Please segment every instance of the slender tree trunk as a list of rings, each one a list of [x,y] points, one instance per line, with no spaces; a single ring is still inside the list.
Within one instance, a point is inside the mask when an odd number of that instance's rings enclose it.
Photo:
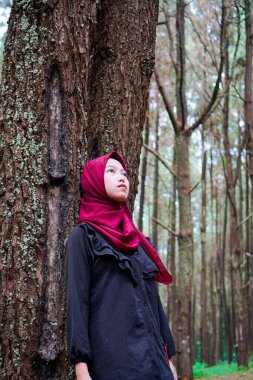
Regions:
[[[144,148],[143,152],[143,156],[141,170],[141,174],[140,195],[140,206],[139,210],[138,227],[142,232],[143,229],[143,220],[144,210],[145,190],[146,177],[147,169],[147,155],[148,153],[146,149]],[[144,142],[147,146],[149,142],[149,127],[150,129],[149,120],[149,110],[147,110],[144,134]]]
[[[222,362],[223,358],[223,314],[222,291],[221,267],[221,256],[222,244],[221,240],[220,213],[220,204],[219,200],[223,192],[219,192],[219,188],[216,183],[215,190],[215,239],[217,271],[217,360]]]
[[[180,280],[177,285],[178,303],[178,324],[177,331],[178,337],[179,373],[181,378],[189,380],[193,378],[192,372],[191,343],[191,334],[192,328],[191,323],[192,319],[191,315],[192,307],[192,254],[193,250],[191,206],[190,195],[191,184],[189,174],[189,136],[180,134],[176,136],[177,168],[178,191],[179,205],[179,219],[180,237],[178,238],[179,250],[179,264],[178,273],[180,273]]]
[[[168,300],[168,305],[170,304],[172,310],[171,317],[171,325],[175,340],[176,348],[177,349],[179,344],[178,342],[177,325],[177,321],[178,317],[176,312],[178,308],[177,289],[177,284],[176,261],[176,238],[172,233],[170,236],[170,248],[169,253],[170,255],[169,268],[171,268],[171,272],[175,277],[175,278],[170,288],[170,293],[169,291],[168,296],[172,296]],[[176,231],[176,213],[177,211],[176,206],[177,196],[176,179],[173,175],[173,186],[172,205],[171,220],[170,224],[173,231]],[[174,173],[176,166],[176,157],[175,146],[174,144],[173,155],[173,167]],[[179,366],[178,354],[175,358],[177,369]]]
[[[192,226],[191,203],[190,193],[191,185],[189,167],[189,150],[190,136],[180,132],[175,135],[177,179],[179,208],[179,227],[180,235],[178,239],[179,255],[179,262],[178,273],[182,274],[182,278],[177,284],[178,307],[177,311],[178,319],[177,323],[178,341],[178,351],[179,375],[181,379],[188,380],[193,379],[192,364],[193,361],[192,356],[192,287],[193,255],[193,243]],[[187,122],[187,107],[185,91],[185,4],[183,0],[177,0],[176,26],[177,34],[176,38],[177,42],[177,90],[176,94],[177,100],[177,115],[179,122],[183,129]]]
[[[225,206],[224,210],[223,231],[222,245],[221,254],[221,283],[222,303],[223,317],[225,330],[225,334],[227,343],[227,357],[228,363],[232,363],[233,347],[233,337],[231,333],[231,319],[227,301],[227,296],[225,282],[225,277],[226,271],[225,272],[225,267],[226,245],[227,226],[228,204],[228,195],[226,190]]]
[[[159,161],[157,157],[155,157],[154,173],[153,188],[153,218],[152,229],[152,240],[154,245],[158,250],[158,226],[154,219],[158,220],[158,206],[159,200],[158,202],[159,197],[158,193],[159,185]],[[159,111],[157,110],[155,129],[155,150],[158,154],[159,148]]]
[[[251,196],[253,201],[253,39],[252,16],[252,4],[250,0],[244,0],[245,10],[245,29],[246,33],[245,48],[246,53],[245,62],[245,121],[248,132],[248,141],[249,163],[249,173],[251,180],[252,193]]]
[[[157,17],[157,1],[146,2],[124,1],[76,1],[28,1],[14,1],[6,41],[1,90],[1,138],[0,153],[1,165],[0,213],[1,263],[0,291],[3,296],[0,301],[1,349],[1,379],[67,379],[68,367],[65,357],[64,318],[64,242],[77,219],[79,204],[79,186],[81,166],[88,158],[109,151],[113,146],[126,156],[132,182],[132,205],[136,190],[142,126],[144,122],[149,82],[154,60],[155,29]]]
[[[245,223],[245,241],[246,263],[245,283],[249,285],[246,289],[246,303],[248,306],[248,319],[249,333],[249,337],[252,337],[253,331],[253,307],[251,304],[250,300],[253,295],[252,290],[252,286],[250,282],[251,274],[252,263],[252,258],[249,256],[251,251],[250,240],[251,232],[250,228],[251,224],[251,219],[248,219]],[[251,211],[250,183],[249,184],[250,179],[249,174],[247,168],[247,163],[246,161],[245,180],[246,187],[245,192],[245,215],[248,216]],[[249,350],[251,351],[253,348],[253,338],[249,338]]]
[[[210,363],[211,365],[215,365],[217,357],[216,347],[217,343],[217,295],[216,274],[216,267],[215,258],[211,257],[209,261],[209,266],[211,269],[210,279],[211,299],[211,309],[212,331],[212,335],[210,341],[210,350],[211,348]]]
[[[207,364],[209,364],[209,342],[210,338],[209,333],[207,313],[207,294],[206,271],[206,202],[207,204],[206,197],[206,152],[204,146],[204,132],[202,129],[202,174],[201,179],[202,191],[201,214],[201,268],[201,303],[201,335],[200,333],[201,341],[201,359]]]

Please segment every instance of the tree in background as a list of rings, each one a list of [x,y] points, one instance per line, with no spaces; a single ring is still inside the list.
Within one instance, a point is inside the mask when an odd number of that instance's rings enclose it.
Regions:
[[[158,87],[175,133],[176,169],[176,175],[178,192],[179,208],[179,235],[178,239],[179,249],[179,266],[180,280],[177,284],[177,310],[175,311],[177,315],[177,332],[178,364],[180,377],[188,379],[193,379],[192,368],[193,359],[192,352],[192,286],[193,246],[193,235],[191,203],[191,196],[192,188],[190,176],[190,163],[189,150],[191,133],[207,120],[217,99],[220,82],[223,69],[223,43],[224,33],[226,26],[226,7],[223,3],[221,22],[220,45],[220,63],[218,69],[217,78],[211,94],[210,99],[200,106],[201,110],[200,113],[194,122],[190,122],[187,100],[187,84],[186,75],[185,20],[186,5],[183,0],[178,0],[176,6],[176,21],[175,26],[176,46],[174,46],[172,27],[170,17],[171,11],[166,1],[164,7],[165,23],[170,41],[170,50],[171,64],[175,71],[176,80],[174,85],[175,93],[175,103],[171,101],[171,90],[169,96],[163,85],[157,68],[155,73]],[[175,104],[176,114],[173,108]]]
[[[1,88],[0,123],[1,127],[0,162],[1,174],[0,204],[1,270],[0,290],[2,295],[0,306],[1,335],[1,379],[33,379],[66,379],[69,371],[65,356],[64,323],[64,243],[71,229],[75,225],[79,206],[79,181],[81,166],[87,160],[115,148],[125,156],[130,173],[132,188],[131,207],[136,193],[142,127],[144,123],[149,84],[154,62],[154,47],[158,5],[156,1],[86,1],[16,1],[13,4],[5,46]]]
[[[218,360],[232,360],[237,356],[237,362],[247,364],[247,349],[252,343],[252,334],[245,335],[245,326],[238,327],[243,316],[252,324],[252,266],[253,265],[251,191],[249,159],[249,131],[245,139],[245,111],[246,97],[245,93],[246,53],[248,46],[246,35],[246,18],[252,20],[252,3],[248,12],[243,1],[201,1],[188,3],[178,1],[170,2],[161,2],[160,15],[157,30],[157,71],[151,87],[149,120],[150,128],[148,152],[143,231],[151,222],[153,213],[152,182],[154,178],[154,156],[159,157],[159,162],[166,164],[159,167],[159,205],[158,248],[165,260],[176,263],[172,274],[176,277],[176,299],[178,296],[178,289],[185,280],[182,269],[183,261],[191,276],[193,293],[192,294],[186,316],[184,309],[177,315],[177,300],[168,298],[169,317],[172,321],[174,336],[180,340],[177,346],[182,367],[189,369],[192,360],[198,360],[202,357],[208,364],[216,364]],[[174,197],[173,182],[177,182],[177,192],[179,196],[179,182],[178,167],[174,171],[175,177],[171,176],[165,167],[173,168],[175,148],[181,132],[183,140],[188,140],[188,169],[182,171],[182,177],[190,179],[186,193],[190,199],[191,215],[187,218],[187,211],[183,217],[189,221],[185,225],[192,229],[192,241],[186,254],[181,257],[180,236],[180,208],[182,204],[182,198]],[[224,68],[227,32],[229,36],[228,56],[230,61],[229,89],[229,104],[227,130],[230,145],[227,151],[224,131],[224,100],[228,95]],[[228,153],[231,157],[231,177],[238,180],[231,183],[236,209],[236,221],[231,211],[231,201],[227,187],[228,173],[226,164]],[[155,122],[156,108],[159,108],[160,122],[159,151],[155,153]],[[182,338],[187,330],[186,326],[190,326],[191,342],[189,349],[182,349]],[[177,164],[182,168],[186,167],[186,147],[177,156]],[[167,258],[165,254],[167,247],[163,244],[169,230],[169,241],[176,239],[174,260],[174,246],[170,243]],[[184,10],[184,22],[177,16],[180,3]],[[202,148],[199,126],[204,128],[204,140]],[[155,101],[158,90],[164,101],[164,107],[159,100]],[[186,112],[183,123],[178,114],[183,108]],[[201,248],[201,237],[203,240],[202,251],[207,259],[202,261]],[[181,317],[187,319],[182,330],[180,321]],[[202,267],[206,275],[206,280],[200,278]],[[201,176],[205,171],[205,180],[202,175],[202,199],[200,182]],[[189,285],[182,294],[190,294]],[[235,310],[235,300],[242,314]],[[252,74],[248,75],[247,83],[251,83]],[[251,113],[252,105],[249,99],[247,103]],[[235,293],[235,277],[239,285]],[[185,29],[184,36],[182,31],[178,31],[180,27]],[[176,132],[173,137],[171,124]],[[236,260],[236,251],[241,257]],[[235,240],[241,244],[236,248]],[[190,261],[190,247],[193,254]],[[250,345],[244,340],[251,340]],[[202,314],[202,331],[200,335]],[[176,210],[171,207],[172,202]]]

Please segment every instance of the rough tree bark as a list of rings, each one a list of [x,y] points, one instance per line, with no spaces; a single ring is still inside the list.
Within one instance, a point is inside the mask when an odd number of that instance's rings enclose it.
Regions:
[[[16,0],[13,5],[5,48],[1,90],[0,124],[1,128],[0,162],[1,178],[0,230],[1,246],[0,276],[1,379],[67,379],[68,367],[65,357],[64,318],[64,242],[77,219],[79,204],[79,183],[81,167],[87,159],[115,148],[126,157],[132,184],[132,206],[137,186],[137,174],[141,144],[141,133],[144,122],[149,83],[154,61],[155,29],[159,3],[155,0],[149,2],[129,0],[119,1],[106,0],[102,2],[93,0],[68,1]]]

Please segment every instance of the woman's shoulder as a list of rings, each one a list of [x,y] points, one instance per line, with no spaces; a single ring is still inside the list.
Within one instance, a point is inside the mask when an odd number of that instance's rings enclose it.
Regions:
[[[84,222],[83,222],[74,227],[71,231],[68,237],[68,241],[70,239],[81,237],[83,238],[87,235],[86,234],[94,232],[94,230],[88,223]]]
[[[94,231],[93,228],[86,223],[80,223],[72,229],[67,239],[67,247],[80,246],[80,245],[85,246],[90,245],[90,241],[92,241],[94,235]]]
[[[87,223],[81,223],[73,228],[68,237],[66,245],[66,254],[69,261],[76,260],[82,262],[87,260],[90,260],[93,256],[93,250],[92,243],[94,231]]]

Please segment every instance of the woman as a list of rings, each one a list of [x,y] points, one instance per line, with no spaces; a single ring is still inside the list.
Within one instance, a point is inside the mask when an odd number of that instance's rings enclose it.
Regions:
[[[175,355],[174,344],[157,290],[155,280],[169,285],[173,278],[166,269],[152,245],[134,225],[126,203],[129,190],[129,181],[124,161],[117,152],[113,152],[89,162],[84,166],[81,180],[84,193],[81,204],[78,225],[71,233],[68,240],[66,268],[67,272],[67,336],[70,361],[74,364],[78,380],[172,380],[176,378],[169,357]]]

